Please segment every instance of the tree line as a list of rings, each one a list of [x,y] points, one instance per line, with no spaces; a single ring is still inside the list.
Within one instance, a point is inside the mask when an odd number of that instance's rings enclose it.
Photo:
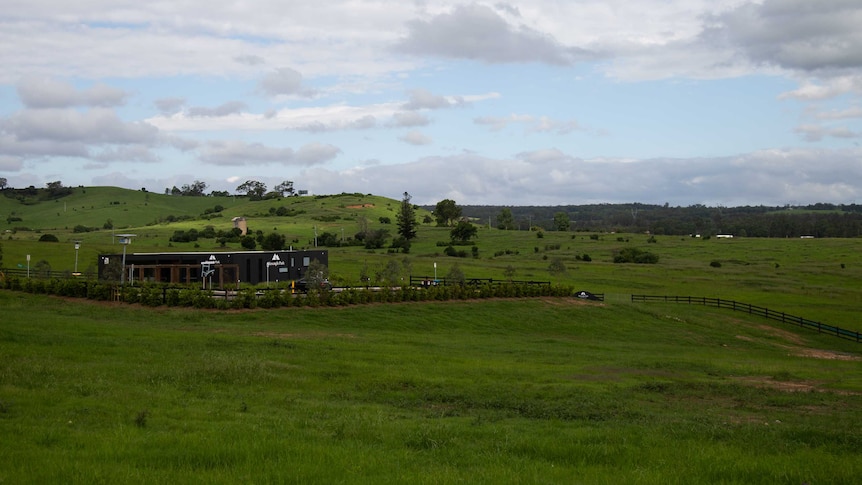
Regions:
[[[711,207],[698,204],[687,207],[631,203],[627,204],[602,204],[554,206],[460,206],[463,216],[479,224],[510,230],[522,230],[620,232],[647,232],[658,235],[702,235],[731,234],[744,237],[855,237],[862,236],[862,205],[819,203],[801,206],[767,206]],[[434,210],[434,206],[428,206],[428,210]]]

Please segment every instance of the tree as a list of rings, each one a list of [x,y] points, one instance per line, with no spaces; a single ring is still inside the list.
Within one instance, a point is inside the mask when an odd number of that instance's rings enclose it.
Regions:
[[[553,219],[554,227],[559,231],[568,231],[570,226],[570,222],[568,214],[564,212],[556,212]]]
[[[195,180],[192,185],[184,184],[181,189],[181,195],[186,196],[204,196],[207,185],[205,182]]]
[[[248,180],[237,187],[235,191],[244,193],[253,200],[261,200],[266,193],[266,185],[261,182],[253,180]]]
[[[434,211],[434,215],[438,226],[452,226],[456,220],[460,218],[462,214],[462,209],[456,205],[455,201],[450,199],[445,199],[437,203]]]
[[[465,242],[469,240],[477,235],[477,229],[474,225],[469,222],[465,221],[459,221],[455,227],[450,231],[450,236],[453,241],[460,241]]]
[[[510,230],[514,229],[514,218],[510,208],[503,208],[500,213],[496,218],[497,224],[497,228],[503,230]]]
[[[548,270],[550,274],[555,275],[560,275],[566,273],[566,267],[562,259],[558,258],[553,258],[548,266]]]
[[[400,209],[397,216],[398,234],[406,240],[413,240],[416,236],[418,223],[415,219],[415,210],[410,201],[411,197],[408,192],[404,192]]]
[[[271,233],[261,239],[261,248],[265,251],[274,251],[281,250],[285,247],[286,239],[284,235],[280,235],[276,233]]]
[[[6,188],[7,186],[7,179],[2,177],[0,177],[0,190],[2,190]]]
[[[466,281],[466,277],[463,271],[457,263],[452,265],[450,269],[447,273],[445,277],[447,284],[454,283],[461,284],[463,285]]]
[[[311,261],[305,274],[306,286],[309,290],[321,291],[329,289],[330,285],[328,283],[328,267],[316,259]]]
[[[283,196],[287,195],[290,196],[294,194],[294,186],[293,188],[294,183],[291,181],[284,181],[274,187],[274,191],[279,193]]]
[[[3,257],[2,244],[0,244],[0,268],[3,268],[3,264],[2,263]]]
[[[379,249],[384,247],[387,237],[388,239],[389,231],[386,229],[377,229],[375,230],[370,230],[365,233],[363,237],[366,249]]]
[[[244,249],[249,250],[254,250],[256,247],[256,242],[254,237],[252,236],[246,235],[241,238],[241,245]]]

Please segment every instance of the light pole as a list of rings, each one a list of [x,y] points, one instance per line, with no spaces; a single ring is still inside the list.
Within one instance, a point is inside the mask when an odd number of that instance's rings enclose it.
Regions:
[[[75,254],[75,262],[73,275],[76,276],[81,275],[78,271],[78,253],[80,246],[80,241],[75,240],[74,244]]]
[[[122,269],[121,274],[121,285],[124,286],[125,282],[126,260],[126,246],[131,243],[131,238],[137,236],[134,234],[119,234],[121,235],[116,235],[119,239],[119,243],[123,245]]]

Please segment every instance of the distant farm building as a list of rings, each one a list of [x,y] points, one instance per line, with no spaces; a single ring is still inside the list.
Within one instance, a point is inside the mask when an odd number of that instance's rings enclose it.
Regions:
[[[716,238],[727,238],[727,239],[735,237],[731,234],[718,234],[717,236],[716,234]]]
[[[243,217],[233,217],[232,220],[234,227],[240,229],[242,235],[246,235],[248,230],[247,225],[247,220]]]
[[[126,271],[128,282],[148,282],[182,284],[191,284],[209,282],[208,287],[218,288],[235,287],[240,283],[257,284],[271,282],[283,282],[297,280],[305,277],[310,264],[314,261],[328,267],[328,250],[286,250],[280,251],[191,252],[139,253],[127,254],[125,258],[126,268],[122,269],[123,254],[104,254],[99,256],[99,277],[103,279],[120,279],[121,271]]]

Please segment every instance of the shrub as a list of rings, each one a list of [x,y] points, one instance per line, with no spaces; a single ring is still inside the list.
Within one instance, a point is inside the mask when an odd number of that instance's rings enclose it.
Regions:
[[[56,235],[50,234],[44,234],[39,238],[39,242],[59,242],[59,240]]]
[[[714,260],[710,262],[710,266],[715,268],[719,268],[722,266],[720,261]]]
[[[624,248],[617,253],[613,258],[614,263],[626,263],[649,264],[656,264],[660,258],[657,255],[637,248]]]

